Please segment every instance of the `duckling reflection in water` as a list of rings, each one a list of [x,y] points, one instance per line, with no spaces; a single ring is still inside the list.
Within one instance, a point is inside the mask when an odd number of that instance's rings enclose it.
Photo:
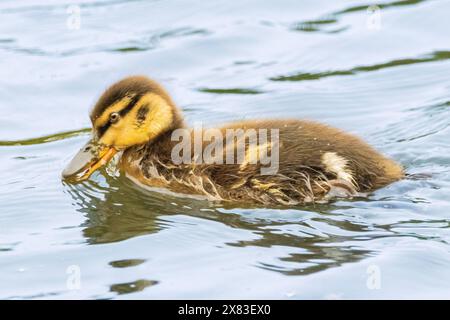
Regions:
[[[188,129],[190,139],[194,142],[196,130],[186,128],[180,111],[164,89],[154,81],[142,76],[127,77],[114,84],[103,93],[90,115],[93,127],[93,137],[78,153],[62,173],[67,182],[78,182],[89,178],[92,173],[109,162],[118,151],[123,151],[119,167],[127,176],[140,185],[166,189],[179,194],[203,196],[211,200],[245,202],[267,205],[291,205],[325,201],[338,197],[351,197],[382,187],[403,177],[404,173],[400,165],[382,155],[359,138],[326,125],[306,120],[255,120],[235,122],[218,129],[225,138],[227,130],[277,130],[277,170],[271,174],[264,174],[262,161],[245,161],[241,163],[210,163],[194,161],[181,163],[174,161],[173,151],[180,142],[172,138],[176,130]],[[239,151],[238,139],[225,139],[221,142],[224,149]],[[252,151],[252,145],[245,140],[244,147],[244,160]],[[202,153],[209,144],[203,140],[200,148]],[[190,158],[195,159],[197,152],[191,149]]]
[[[357,262],[374,253],[353,245],[355,239],[366,230],[366,226],[350,220],[327,220],[326,225],[333,227],[327,231],[313,224],[310,218],[319,217],[321,213],[330,214],[341,208],[332,203],[326,204],[305,205],[300,209],[288,209],[282,220],[275,218],[280,211],[275,209],[255,211],[255,205],[238,203],[239,209],[231,202],[211,202],[195,200],[186,197],[182,198],[148,190],[141,188],[124,176],[116,177],[106,176],[77,184],[67,184],[65,190],[72,198],[77,211],[83,214],[86,219],[82,224],[83,229],[82,234],[88,244],[102,244],[115,242],[147,235],[155,235],[164,229],[181,227],[190,230],[171,244],[177,246],[177,241],[192,241],[192,234],[196,240],[202,233],[211,240],[210,226],[219,230],[229,229],[245,231],[232,240],[228,238],[222,242],[220,234],[217,240],[225,246],[248,248],[262,247],[260,248],[277,247],[291,248],[292,252],[276,251],[274,257],[280,261],[274,264],[260,264],[262,268],[289,275],[306,275],[351,262]],[[128,266],[137,261],[127,260],[109,262],[113,267]],[[293,231],[293,223],[303,232],[280,232],[282,225]],[[120,284],[117,288],[127,290],[127,284]],[[275,220],[266,215],[271,211]],[[110,290],[118,292],[115,284]],[[198,224],[206,227],[199,229]],[[139,255],[139,259],[147,257]],[[327,236],[312,236],[320,234]],[[186,223],[187,218],[191,223]],[[338,233],[333,232],[338,229]]]

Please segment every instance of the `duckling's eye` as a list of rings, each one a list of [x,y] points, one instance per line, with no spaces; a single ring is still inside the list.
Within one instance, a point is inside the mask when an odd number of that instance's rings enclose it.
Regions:
[[[111,123],[115,123],[119,120],[120,116],[119,114],[120,113],[114,112],[110,114],[110,121]]]

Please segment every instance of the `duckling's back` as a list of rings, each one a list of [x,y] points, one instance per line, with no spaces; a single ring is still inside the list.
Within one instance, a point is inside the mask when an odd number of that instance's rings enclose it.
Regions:
[[[275,129],[279,129],[279,173],[289,176],[290,171],[302,168],[322,174],[328,179],[342,179],[354,184],[359,191],[367,191],[381,187],[400,179],[404,176],[403,168],[398,164],[380,153],[358,137],[327,125],[311,121],[301,120],[252,120],[233,123],[222,128],[225,129]]]

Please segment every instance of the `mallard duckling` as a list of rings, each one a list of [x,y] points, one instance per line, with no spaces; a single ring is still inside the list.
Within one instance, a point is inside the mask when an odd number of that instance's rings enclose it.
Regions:
[[[212,200],[247,202],[263,204],[299,204],[323,201],[337,197],[351,197],[379,188],[402,178],[405,173],[400,165],[382,155],[359,138],[326,125],[306,120],[256,120],[236,122],[215,130],[212,135],[204,129],[188,129],[185,125],[180,111],[166,92],[159,84],[143,76],[132,76],[117,82],[104,92],[90,114],[93,127],[93,138],[82,148],[63,172],[63,177],[69,181],[76,182],[87,179],[94,171],[107,164],[117,152],[121,152],[120,167],[127,176],[140,185],[165,189],[178,194],[202,196]],[[257,138],[264,143],[252,144],[246,132],[261,133],[265,130],[276,132],[270,140]],[[183,146],[199,145],[196,140],[200,135],[200,147],[187,151],[180,147],[180,138],[183,134],[188,140]],[[227,161],[231,151],[232,155],[241,153],[241,161]],[[263,162],[262,148],[274,163]],[[230,129],[234,136],[236,130],[243,134],[230,137]],[[181,161],[173,155],[192,161]],[[197,161],[208,152],[209,157]],[[213,140],[215,148],[211,148]]]

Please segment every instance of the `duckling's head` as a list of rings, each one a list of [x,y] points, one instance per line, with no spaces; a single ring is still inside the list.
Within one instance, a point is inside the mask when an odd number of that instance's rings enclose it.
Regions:
[[[143,76],[132,76],[124,79],[114,84],[104,92],[94,107],[90,115],[93,128],[91,140],[81,149],[64,170],[62,174],[64,178],[74,181],[81,181],[87,179],[96,170],[107,163],[117,152],[136,145],[145,144],[156,139],[163,134],[182,126],[182,118],[179,111],[163,88],[153,80]]]

